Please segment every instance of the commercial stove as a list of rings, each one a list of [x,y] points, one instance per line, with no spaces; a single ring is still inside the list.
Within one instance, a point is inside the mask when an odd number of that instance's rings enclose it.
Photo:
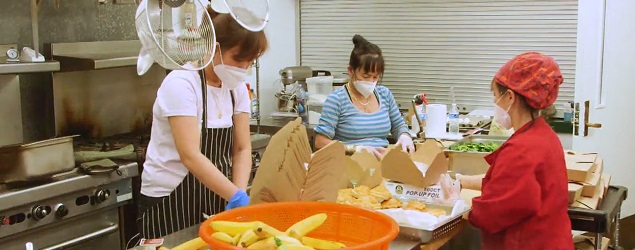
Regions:
[[[75,146],[75,150],[80,151],[108,151],[117,150],[129,145],[134,145],[134,152],[130,154],[120,156],[118,157],[127,160],[136,161],[138,166],[137,169],[139,175],[132,178],[133,201],[137,199],[140,190],[141,182],[140,176],[143,170],[143,164],[145,160],[146,151],[150,138],[150,134],[148,130],[144,133],[134,133],[117,135],[105,138],[95,139],[79,140]],[[131,203],[123,206],[121,215],[124,221],[121,223],[123,240],[126,244],[134,242],[138,232],[136,223],[137,213],[137,209],[136,205]],[[252,155],[252,166],[251,177],[249,183],[253,180],[260,162],[260,158],[269,142],[271,136],[263,134],[251,133]]]
[[[94,175],[87,175],[82,173],[77,169],[70,172],[55,175],[45,180],[36,182],[5,184],[0,184],[0,250],[24,249],[27,242],[33,243],[35,249],[76,249],[109,250],[122,248],[122,238],[120,229],[121,221],[119,214],[119,207],[131,202],[133,197],[132,183],[131,179],[139,174],[136,162],[115,161],[120,166],[119,171],[108,174]]]

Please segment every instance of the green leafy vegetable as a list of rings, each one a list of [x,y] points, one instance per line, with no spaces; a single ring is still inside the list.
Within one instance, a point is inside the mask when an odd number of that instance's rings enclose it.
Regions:
[[[466,142],[468,143],[457,144],[450,146],[449,149],[454,151],[467,152],[492,152],[499,148],[500,146],[499,144],[491,142],[489,143],[484,143]]]

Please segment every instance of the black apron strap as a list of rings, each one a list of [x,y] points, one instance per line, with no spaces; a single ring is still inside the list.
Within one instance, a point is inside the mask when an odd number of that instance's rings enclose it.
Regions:
[[[203,130],[207,128],[207,93],[206,80],[204,70],[200,70],[199,73],[200,78],[201,82],[202,102],[203,108],[202,106],[203,111],[202,124],[202,128]]]

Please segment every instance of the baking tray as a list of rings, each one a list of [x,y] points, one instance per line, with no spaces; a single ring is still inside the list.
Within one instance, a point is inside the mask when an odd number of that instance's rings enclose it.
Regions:
[[[0,183],[22,182],[46,179],[55,174],[71,171],[75,167],[75,163],[73,141],[74,136],[66,136],[36,142],[21,144],[9,145],[0,147]]]
[[[454,145],[460,145],[468,143],[494,143],[501,144],[508,140],[510,136],[503,136],[483,135],[472,135],[464,138],[460,140],[453,144]],[[450,150],[449,147],[445,149],[445,152],[461,152],[459,151]],[[487,154],[489,153],[475,152],[466,152],[469,153],[476,153]]]
[[[440,223],[434,228],[424,229],[413,228],[406,226],[399,225],[400,229],[399,235],[410,240],[417,241],[423,243],[427,243],[444,235],[459,225],[464,215],[468,213],[472,209],[468,209],[456,215],[447,218],[444,222]],[[434,204],[429,203],[425,203],[427,208],[436,208],[443,209],[447,214],[451,214],[453,207],[449,206],[445,206]],[[409,200],[407,199],[401,200],[406,204]]]

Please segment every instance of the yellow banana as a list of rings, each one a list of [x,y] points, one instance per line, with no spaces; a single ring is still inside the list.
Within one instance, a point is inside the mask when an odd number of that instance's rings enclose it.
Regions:
[[[223,232],[233,237],[240,233],[242,233],[248,230],[252,230],[256,228],[259,224],[259,222],[243,222],[223,221],[212,221],[210,224],[213,229],[218,232]]]
[[[221,232],[216,232],[211,235],[213,239],[214,238],[226,243],[234,245],[236,244],[233,237],[232,237],[225,233]]]
[[[237,245],[241,247],[246,248],[254,243],[259,240],[259,237],[255,234],[254,230],[246,230],[242,235]]]
[[[261,239],[267,238],[275,236],[285,235],[286,234],[282,232],[273,227],[272,227],[265,223],[260,222],[258,226],[254,231],[259,237]]]
[[[313,248],[308,246],[300,245],[293,245],[283,244],[276,249],[279,250],[316,250]]]
[[[325,250],[336,249],[345,248],[346,246],[342,243],[331,241],[307,237],[306,236],[301,238],[301,243],[304,245],[312,247],[318,249]]]
[[[276,244],[274,237],[268,237],[270,238],[263,239],[256,242],[248,247],[247,249],[266,250],[276,250],[278,246]]]
[[[285,233],[290,236],[299,239],[317,228],[322,225],[327,218],[327,214],[321,213],[309,217],[292,225]]]
[[[185,250],[198,249],[207,246],[207,243],[204,241],[199,237],[194,239],[193,239],[186,242],[176,247],[172,248],[172,250]]]
[[[300,245],[302,244],[298,239],[291,237],[283,235],[278,236],[274,237],[274,241],[276,238],[281,243],[279,244],[296,245]]]
[[[236,235],[233,238],[233,244],[231,245],[237,245],[242,235],[242,233],[240,233]]]

